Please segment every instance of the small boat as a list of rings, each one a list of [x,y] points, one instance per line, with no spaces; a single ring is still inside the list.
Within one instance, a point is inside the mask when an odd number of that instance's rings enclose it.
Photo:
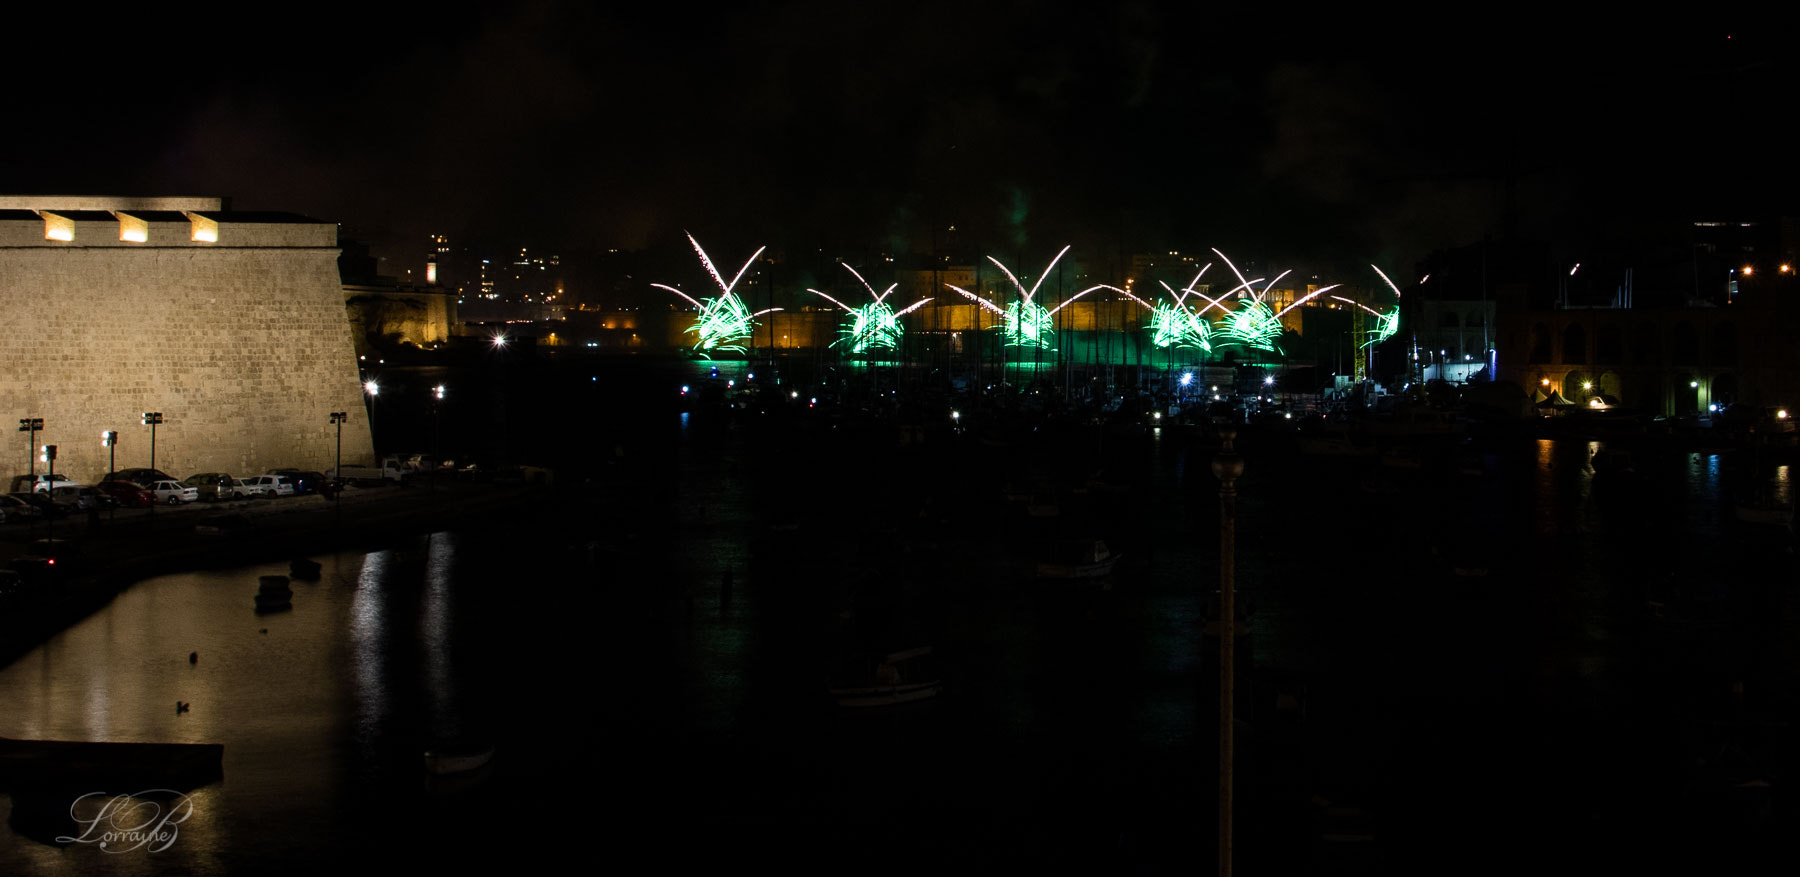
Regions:
[[[319,562],[306,558],[297,558],[290,562],[290,577],[294,579],[315,580],[319,578],[323,567]]]
[[[1035,575],[1040,578],[1096,578],[1111,574],[1122,555],[1111,552],[1104,541],[1098,539],[1069,543],[1061,557],[1052,561],[1038,562]]]
[[[428,751],[424,753],[424,760],[427,771],[433,775],[447,775],[472,772],[488,764],[494,754],[494,748],[490,746],[483,749],[478,749],[455,751]]]
[[[259,590],[255,597],[255,606],[258,611],[272,611],[291,608],[292,591],[287,576],[273,575],[259,577]]]
[[[936,696],[943,686],[928,659],[933,650],[930,645],[889,654],[876,663],[870,684],[858,684],[830,687],[829,692],[841,707],[876,707],[916,701]]]

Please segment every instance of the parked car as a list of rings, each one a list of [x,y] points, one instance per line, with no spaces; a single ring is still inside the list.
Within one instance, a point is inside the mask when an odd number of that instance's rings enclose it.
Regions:
[[[180,482],[170,479],[154,481],[148,488],[158,502],[165,502],[170,505],[176,505],[198,501],[200,497],[197,488],[184,485]]]
[[[190,476],[181,483],[186,486],[196,488],[201,500],[210,501],[230,500],[236,496],[236,478],[226,473],[201,473]]]
[[[173,476],[154,468],[129,468],[115,472],[108,473],[100,480],[105,481],[119,480],[126,481],[146,487],[158,480],[167,480],[174,481],[178,480]]]
[[[326,474],[340,482],[358,482],[362,483],[381,482],[404,483],[409,476],[413,474],[413,470],[392,459],[382,461],[381,466],[344,466],[335,468]]]
[[[83,512],[99,507],[104,507],[108,498],[88,486],[59,486],[52,489],[50,496],[53,501],[69,510]]]
[[[134,482],[123,480],[104,480],[95,486],[98,491],[114,499],[119,505],[130,508],[146,508],[155,504],[156,497],[142,486]]]
[[[94,507],[102,509],[109,509],[121,505],[117,499],[93,486],[85,486],[78,489],[81,496],[85,498],[89,505],[82,508]]]
[[[65,517],[70,513],[70,509],[54,501],[48,493],[28,492],[14,492],[12,496],[38,509],[41,515],[47,517]]]
[[[64,475],[56,474],[41,473],[34,476],[18,476],[14,481],[13,492],[48,492],[54,487],[78,487],[83,486]]]
[[[295,491],[292,479],[283,475],[262,475],[244,479],[252,495],[266,497],[289,496],[294,495]]]
[[[285,476],[292,480],[295,494],[300,495],[327,492],[327,483],[326,476],[320,472],[307,471],[290,468],[270,469],[267,474]]]
[[[14,523],[39,520],[43,517],[43,513],[35,506],[30,503],[11,494],[0,495],[0,523]]]

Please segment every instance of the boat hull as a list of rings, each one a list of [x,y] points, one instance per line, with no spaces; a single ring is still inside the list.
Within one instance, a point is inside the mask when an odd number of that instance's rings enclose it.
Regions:
[[[840,706],[851,707],[876,707],[916,701],[936,696],[941,690],[941,682],[934,681],[884,686],[832,689],[831,694]]]
[[[472,772],[488,764],[494,754],[492,748],[478,752],[453,754],[449,753],[427,752],[424,756],[426,770],[433,775],[445,775]]]
[[[1117,563],[1117,557],[1106,561],[1088,564],[1038,563],[1036,571],[1037,577],[1070,579],[1103,577],[1112,574]]]

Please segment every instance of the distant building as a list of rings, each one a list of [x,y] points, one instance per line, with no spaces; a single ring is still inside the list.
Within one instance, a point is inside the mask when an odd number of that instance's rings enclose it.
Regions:
[[[1517,264],[1496,282],[1498,374],[1542,398],[1584,404],[1616,404],[1663,415],[1703,413],[1736,403],[1758,408],[1788,407],[1800,400],[1800,345],[1793,344],[1793,333],[1800,324],[1800,287],[1787,256],[1792,241],[1776,231],[1792,223],[1738,224],[1729,229],[1696,222],[1690,241],[1675,237],[1627,251],[1603,253],[1591,261],[1564,258]]]

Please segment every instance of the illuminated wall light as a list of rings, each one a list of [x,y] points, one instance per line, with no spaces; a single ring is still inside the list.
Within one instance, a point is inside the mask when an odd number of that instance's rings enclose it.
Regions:
[[[207,218],[196,213],[187,214],[191,224],[191,241],[214,243],[218,241],[218,235],[219,227],[217,221]]]
[[[46,211],[41,213],[45,221],[45,239],[68,242],[73,241],[75,229],[73,220]]]
[[[147,242],[148,236],[148,222],[124,213],[114,213],[120,224],[120,233],[119,237],[120,241],[142,243]]]

